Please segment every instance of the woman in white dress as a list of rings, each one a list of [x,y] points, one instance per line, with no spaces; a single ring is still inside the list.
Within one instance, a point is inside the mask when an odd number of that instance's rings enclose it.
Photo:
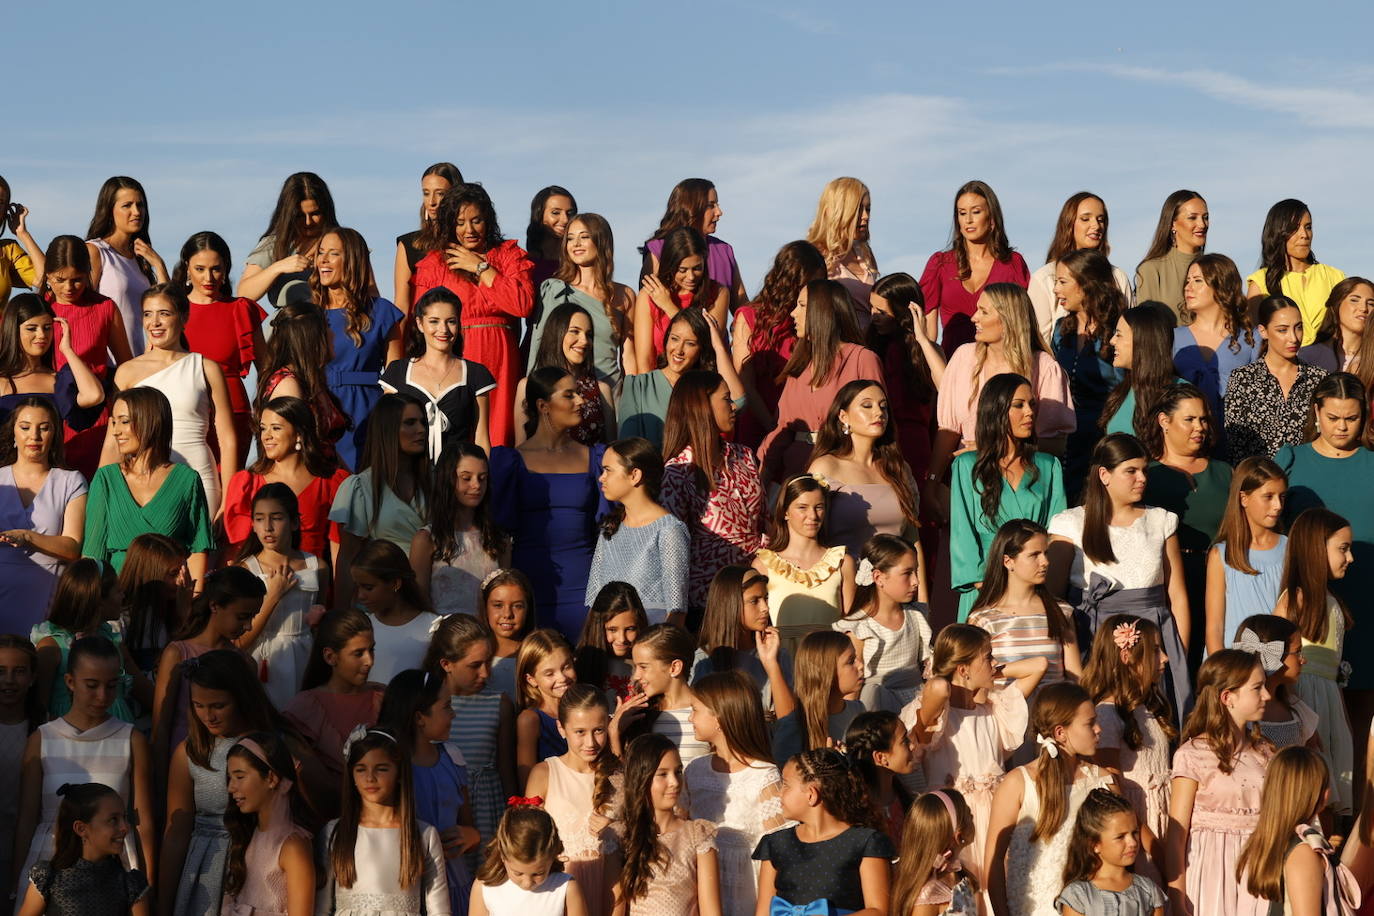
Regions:
[[[114,375],[115,388],[120,391],[136,387],[149,387],[161,391],[169,401],[173,413],[172,459],[192,467],[201,477],[207,506],[211,509],[213,522],[223,514],[223,495],[236,471],[237,441],[227,384],[218,364],[188,350],[182,333],[191,308],[184,292],[168,284],[152,286],[142,295],[142,324],[148,348],[142,354],[121,365]],[[102,466],[119,460],[112,435],[107,436],[101,459]],[[218,469],[209,444],[211,416],[223,459]]]

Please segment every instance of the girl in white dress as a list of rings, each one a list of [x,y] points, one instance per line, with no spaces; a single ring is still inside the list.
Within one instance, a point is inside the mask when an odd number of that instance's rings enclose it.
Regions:
[[[136,387],[151,387],[163,393],[171,405],[173,421],[172,438],[172,460],[190,466],[200,475],[213,521],[223,514],[223,495],[237,469],[237,438],[227,383],[218,364],[188,350],[183,332],[190,313],[190,304],[183,289],[164,283],[148,288],[142,295],[142,325],[146,338],[146,351],[119,366],[113,379],[117,392]],[[101,465],[118,460],[113,434],[109,433],[102,452]],[[222,458],[218,466],[209,446],[211,419]]]
[[[239,563],[260,578],[268,589],[261,608],[237,643],[251,654],[270,699],[278,709],[284,708],[299,691],[311,646],[311,619],[319,620],[325,609],[320,602],[322,564],[318,558],[300,551],[300,517],[296,495],[287,484],[278,482],[264,485],[253,498],[251,513],[253,529],[240,554]]]
[[[451,911],[442,846],[435,828],[416,819],[411,768],[402,749],[388,732],[356,727],[345,751],[347,782],[339,818],[327,823],[320,840],[327,876],[316,898],[315,916],[380,916],[403,913],[433,916],[450,916]]]
[[[510,537],[492,522],[489,510],[488,458],[486,452],[472,443],[455,443],[446,448],[438,457],[433,477],[442,484],[435,487],[429,507],[429,523],[413,536],[409,554],[421,591],[440,615],[460,612],[477,614],[485,580],[510,562]]]
[[[371,674],[372,680],[385,683],[402,670],[421,668],[437,620],[419,590],[414,572],[402,550],[389,540],[377,539],[368,542],[355,554],[350,565],[350,578],[356,603],[372,620],[376,643],[375,664]]]
[[[539,808],[522,805],[507,809],[488,848],[487,857],[473,884],[469,906],[469,916],[587,916],[588,911],[576,880],[562,869],[563,846],[551,816]]]
[[[751,856],[762,836],[788,825],[781,808],[779,771],[770,761],[770,747],[759,694],[750,676],[736,669],[706,675],[693,686],[692,723],[695,737],[711,745],[711,754],[689,762],[684,772],[691,817],[715,823],[723,916],[752,916],[755,910],[759,864]]]
[[[1089,761],[1097,747],[1098,729],[1095,706],[1084,689],[1075,684],[1063,682],[1046,686],[1036,695],[1031,714],[1039,752],[1033,763],[1012,770],[997,788],[985,844],[988,895],[996,916],[1054,916],[1056,900],[1062,888],[1069,843],[1079,808],[1092,789],[1117,787],[1112,774]]]

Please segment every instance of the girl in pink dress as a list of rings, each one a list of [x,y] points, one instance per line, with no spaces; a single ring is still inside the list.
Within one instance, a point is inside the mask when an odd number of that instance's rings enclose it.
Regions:
[[[1048,667],[1044,657],[1025,659],[1005,667],[1001,673],[1016,679],[1007,688],[996,688],[991,636],[985,630],[965,624],[946,625],[934,642],[931,679],[926,680],[916,698],[902,710],[901,717],[913,740],[913,748],[924,765],[928,786],[954,788],[962,794],[974,814],[976,840],[961,852],[963,864],[981,881],[983,873],[982,841],[987,835],[994,791],[1006,774],[1006,759],[1023,744],[1029,719],[1027,701]]]
[[[1264,916],[1270,903],[1251,895],[1235,878],[1239,856],[1245,841],[1259,824],[1261,795],[1265,771],[1274,752],[1272,744],[1260,733],[1258,725],[1269,697],[1264,669],[1256,653],[1227,648],[1209,656],[1198,673],[1196,703],[1184,727],[1181,744],[1174,755],[1169,824],[1165,855],[1172,911],[1197,916]]]

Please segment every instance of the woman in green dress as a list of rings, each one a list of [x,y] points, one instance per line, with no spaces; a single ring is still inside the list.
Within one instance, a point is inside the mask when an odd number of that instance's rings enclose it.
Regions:
[[[1179,517],[1178,537],[1192,621],[1191,634],[1205,634],[1206,567],[1208,551],[1218,533],[1227,503],[1233,468],[1224,461],[1210,457],[1216,443],[1217,428],[1204,393],[1194,385],[1180,382],[1168,387],[1152,409],[1153,422],[1144,429],[1142,442],[1150,456],[1143,503],[1168,509]],[[1189,652],[1189,670],[1196,672],[1205,651],[1205,639],[1193,638]],[[1268,612],[1257,608],[1254,613]]]
[[[110,564],[117,571],[121,569],[128,546],[138,535],[155,532],[169,537],[188,549],[187,569],[198,584],[206,577],[208,552],[214,548],[209,512],[199,473],[188,466],[171,461],[172,411],[166,396],[155,388],[140,387],[121,392],[113,402],[109,430],[118,450],[120,461],[100,467],[90,483],[82,554]]]
[[[1060,461],[1053,456],[1036,450],[1035,419],[1036,402],[1029,381],[1019,374],[1005,373],[993,377],[984,386],[978,401],[975,441],[980,444],[998,443],[997,449],[983,448],[960,453],[951,464],[950,534],[951,585],[959,594],[958,620],[965,622],[976,600],[986,564],[988,550],[1002,524],[1021,517],[1045,526],[1051,517],[1067,508]]]
[[[1122,372],[1123,379],[1108,396],[1099,421],[1106,434],[1123,433],[1143,438],[1154,417],[1149,411],[1170,384],[1182,381],[1175,370],[1172,351],[1174,324],[1173,314],[1156,304],[1134,306],[1121,313],[1110,341],[1113,352],[1113,366]]]
[[[1353,560],[1344,578],[1331,582],[1332,588],[1343,600],[1357,624],[1346,633],[1343,656],[1352,662],[1349,680],[1344,693],[1354,740],[1357,771],[1365,759],[1365,747],[1374,713],[1374,666],[1367,662],[1374,650],[1374,529],[1374,451],[1370,449],[1369,409],[1367,391],[1355,375],[1342,372],[1326,375],[1314,390],[1305,444],[1282,446],[1273,460],[1288,474],[1289,486],[1284,514],[1290,522],[1309,507],[1324,506],[1351,521]]]

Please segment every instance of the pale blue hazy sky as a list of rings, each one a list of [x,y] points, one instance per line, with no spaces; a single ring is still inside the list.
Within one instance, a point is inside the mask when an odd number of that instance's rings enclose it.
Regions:
[[[952,191],[969,177],[987,179],[1001,196],[1011,239],[1034,269],[1040,263],[1062,199],[1085,187],[1107,199],[1114,261],[1131,270],[1142,254],[1163,197],[1178,186],[1202,191],[1212,211],[1211,250],[1232,254],[1245,273],[1255,266],[1263,213],[1280,197],[1300,197],[1314,210],[1317,256],[1351,273],[1374,273],[1367,214],[1374,185],[1367,152],[1374,137],[1374,67],[1369,64],[1369,3],[1017,3],[617,2],[472,4],[452,2],[244,3],[11,4],[5,11],[4,69],[9,90],[0,164],[42,245],[55,234],[85,232],[99,184],[112,173],[136,176],[150,192],[153,242],[170,264],[189,233],[210,227],[229,239],[238,268],[264,228],[282,178],[296,170],[316,170],[331,184],[341,221],[362,231],[371,244],[382,290],[390,291],[394,236],[415,227],[420,170],[435,160],[452,160],[492,192],[506,236],[522,238],[531,194],[550,182],[570,187],[582,209],[605,213],[617,235],[621,280],[634,280],[634,247],[654,229],[671,185],[698,174],[716,181],[725,213],[718,234],[735,245],[748,287],[754,291],[775,249],[805,232],[822,185],[840,174],[860,176],[873,192],[872,242],[882,271],[918,271],[949,234]]]

